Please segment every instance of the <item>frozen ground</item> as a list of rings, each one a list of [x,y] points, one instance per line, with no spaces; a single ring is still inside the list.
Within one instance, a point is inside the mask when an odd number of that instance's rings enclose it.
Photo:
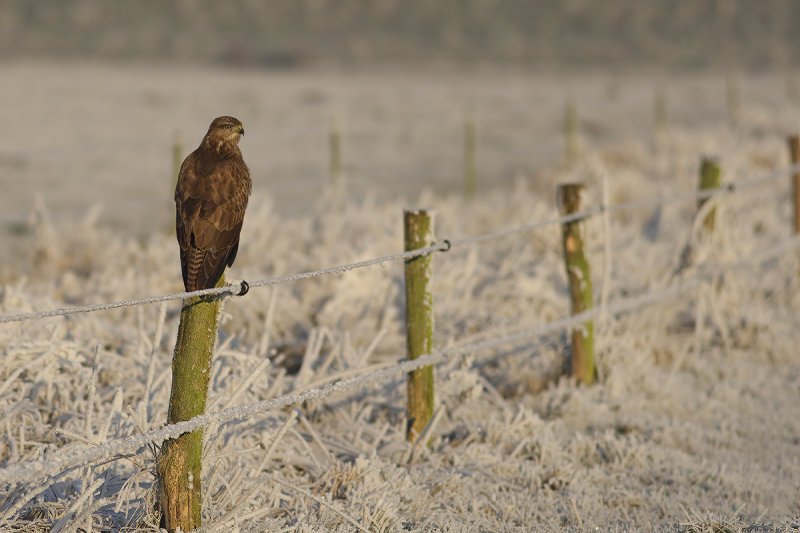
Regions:
[[[725,124],[724,82],[710,78],[675,80],[672,127],[655,140],[651,132],[652,80],[611,81],[598,76],[567,80],[584,115],[584,157],[572,168],[554,166],[562,151],[559,122],[564,99],[556,78],[482,76],[470,87],[457,78],[300,75],[275,77],[235,72],[136,73],[97,67],[3,66],[13,80],[3,122],[19,125],[14,136],[3,128],[3,205],[15,234],[3,277],[0,312],[11,313],[180,291],[176,244],[169,231],[169,145],[174,131],[204,131],[207,116],[230,112],[243,118],[247,132],[243,149],[257,182],[232,277],[253,280],[394,253],[401,248],[401,207],[408,201],[438,209],[438,237],[457,238],[551,218],[556,180],[587,180],[587,205],[599,203],[601,175],[609,175],[610,200],[616,203],[692,190],[700,154],[719,154],[729,182],[765,175],[788,164],[784,135],[796,123],[797,111],[784,102],[780,77],[744,80],[739,126]],[[596,326],[600,379],[596,386],[580,387],[562,374],[568,351],[561,333],[453,358],[437,367],[437,404],[441,410],[430,450],[413,450],[403,439],[404,382],[399,379],[207,431],[204,523],[218,531],[602,531],[792,531],[799,527],[800,341],[794,318],[798,303],[797,254],[790,253],[761,265],[727,272],[700,288],[630,314],[601,319]],[[158,305],[0,325],[0,430],[0,470],[161,426],[165,419],[178,304],[172,303],[162,322]],[[269,288],[258,288],[225,304],[223,331],[212,371],[210,410],[255,402],[403,359],[402,265],[393,264]],[[788,179],[722,198],[721,229],[710,239],[692,231],[694,201],[613,214],[607,236],[599,217],[586,223],[599,295],[607,258],[610,303],[691,277],[706,265],[739,261],[790,237]],[[440,348],[537,326],[569,313],[557,227],[552,227],[435,255],[436,346]],[[0,529],[39,531],[153,531],[153,452],[145,448],[134,456],[70,471],[54,479],[0,486]],[[344,201],[327,188],[325,134],[332,110],[351,124],[408,124],[407,138],[353,135],[346,149],[351,192]],[[507,142],[485,130],[481,177],[487,180],[479,201],[467,205],[458,196],[462,112],[468,105],[488,123],[508,121]],[[316,119],[316,140],[274,140],[275,124],[303,128]],[[442,138],[445,123],[452,125],[452,144]],[[205,79],[207,94],[187,88]],[[45,200],[32,207],[34,192],[43,192]],[[153,197],[164,197],[163,219]],[[83,212],[99,200],[105,210]],[[303,104],[303,90],[318,94]]]

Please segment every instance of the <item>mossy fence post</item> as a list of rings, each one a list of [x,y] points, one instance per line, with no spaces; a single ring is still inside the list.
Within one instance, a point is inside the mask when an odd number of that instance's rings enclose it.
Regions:
[[[576,315],[593,308],[593,291],[590,264],[584,253],[584,238],[581,220],[562,223],[562,239],[567,277],[569,284],[572,314]],[[571,332],[572,355],[572,375],[584,384],[590,384],[597,378],[594,357],[594,320],[587,320],[579,327],[575,327]],[[558,185],[557,200],[561,214],[566,215],[578,212],[580,208],[580,195],[583,185],[572,183]]]
[[[329,130],[329,160],[331,180],[332,185],[337,189],[341,187],[342,171],[341,135],[340,129],[336,121],[332,121]]]
[[[172,187],[169,198],[165,198],[165,208],[168,206],[167,212],[174,211],[174,195],[177,184],[180,171],[183,160],[183,145],[179,132],[174,132],[173,141],[171,147],[171,170],[172,174],[170,183]],[[165,228],[169,231],[174,231],[175,225],[175,218],[173,214],[165,220]]]
[[[794,210],[794,232],[800,235],[800,169],[795,169],[791,174],[791,187]],[[796,134],[788,137],[787,141],[789,146],[791,163],[794,167],[800,164],[800,137]]]
[[[172,365],[172,387],[170,397],[167,424],[191,419],[205,412],[211,363],[217,335],[217,322],[221,301],[216,295],[186,299],[183,303]],[[170,531],[174,531],[179,527],[183,532],[201,526],[201,465],[203,430],[197,430],[164,442],[157,463],[162,524]],[[223,274],[216,286],[221,287],[225,283]]]
[[[578,119],[575,101],[571,98],[565,103],[564,120],[565,158],[568,164],[572,164],[577,159],[579,151],[578,130]]]
[[[470,201],[474,200],[476,194],[477,182],[476,154],[477,148],[477,143],[476,126],[474,118],[470,115],[466,117],[464,124],[464,194],[466,199]]]
[[[704,157],[701,162],[699,180],[699,190],[715,189],[721,187],[721,167],[716,157]],[[706,215],[703,222],[705,228],[709,233],[714,230],[716,218],[716,207],[712,207]],[[698,200],[697,207],[699,211],[710,198],[702,198]]]
[[[433,332],[434,322],[431,284],[432,278],[432,255],[424,255],[405,260],[407,354],[408,360],[414,360],[422,355],[431,354],[433,349]],[[432,364],[408,373],[407,390],[407,424],[406,437],[408,441],[415,442],[432,417],[434,405],[434,370]],[[434,228],[435,210],[407,208],[404,211],[404,238],[406,251],[432,246],[434,242]]]
[[[729,74],[726,78],[726,102],[728,118],[732,126],[737,126],[739,122],[740,100],[739,80],[737,76],[733,74]]]
[[[173,188],[177,183],[178,177],[183,159],[183,146],[180,135],[177,132],[174,136],[172,148],[172,159],[173,163],[172,168],[172,180]]]
[[[795,105],[797,104],[800,96],[798,89],[797,77],[794,73],[790,73],[787,77],[786,82],[786,97],[789,103]]]
[[[654,128],[656,135],[662,135],[666,132],[667,126],[667,100],[665,92],[662,88],[656,88],[654,95]]]

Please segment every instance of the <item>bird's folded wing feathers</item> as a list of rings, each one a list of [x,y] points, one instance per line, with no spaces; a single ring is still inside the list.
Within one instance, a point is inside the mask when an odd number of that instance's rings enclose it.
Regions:
[[[239,237],[250,190],[249,171],[242,161],[228,161],[224,164],[214,164],[209,168],[204,168],[203,156],[196,151],[189,156],[182,166],[175,196],[177,211],[176,229],[181,252],[181,259],[184,281],[188,290],[210,286],[223,272],[226,265],[231,266],[238,250]]]

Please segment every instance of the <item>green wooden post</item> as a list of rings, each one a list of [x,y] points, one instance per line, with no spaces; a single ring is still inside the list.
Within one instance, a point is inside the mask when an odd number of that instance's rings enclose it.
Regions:
[[[565,152],[566,161],[571,164],[577,159],[579,150],[578,147],[578,122],[576,106],[574,101],[571,97],[565,105],[564,124]]]
[[[654,99],[654,127],[657,134],[662,134],[667,129],[667,102],[665,92],[660,88],[655,90]]]
[[[185,299],[181,312],[177,340],[172,363],[172,385],[167,424],[188,420],[205,412],[211,363],[217,335],[217,322],[221,301],[215,296]],[[157,471],[159,482],[162,523],[169,531],[174,531],[179,527],[183,532],[201,526],[201,462],[203,433],[201,429],[164,442],[157,463]],[[223,273],[216,287],[223,286],[225,277]]]
[[[469,116],[465,119],[464,128],[464,190],[465,198],[470,201],[474,200],[476,194],[477,180],[476,158],[477,142],[475,122],[473,116]]]
[[[740,102],[739,83],[738,78],[732,74],[729,74],[726,78],[726,101],[728,116],[730,123],[735,126],[739,124],[739,114]]]
[[[795,170],[791,176],[791,187],[794,210],[794,230],[795,234],[800,234],[800,171]],[[795,134],[788,137],[788,142],[790,153],[790,157],[792,165],[796,165],[800,164],[800,136]]]
[[[337,188],[341,186],[342,169],[341,138],[341,134],[338,126],[336,122],[332,122],[330,127],[329,136],[329,148],[331,183]]]
[[[721,168],[716,158],[710,157],[704,157],[701,163],[699,181],[699,189],[703,190],[719,188],[721,184]],[[716,208],[712,208],[706,216],[703,222],[704,226],[708,232],[713,232],[715,224]],[[707,201],[711,198],[703,198],[698,201],[698,211]]]
[[[430,255],[425,255],[406,260],[405,265],[407,348],[407,356],[410,361],[423,355],[431,354],[433,349],[433,330],[434,324],[432,291],[430,286],[432,278],[432,259]],[[418,438],[432,416],[434,404],[434,370],[432,364],[408,373],[407,390],[407,440],[413,442]],[[423,209],[408,209],[404,209],[404,235],[406,251],[427,247],[434,244],[434,219],[435,211]]]
[[[173,171],[172,175],[173,181],[173,187],[176,185],[180,169],[182,164],[183,158],[183,148],[181,139],[179,134],[176,133],[174,137],[172,149],[173,167]]]
[[[786,97],[789,103],[795,105],[797,104],[800,97],[798,89],[798,85],[796,76],[792,72],[787,76],[786,85]]]
[[[569,281],[572,314],[575,315],[593,308],[593,293],[590,264],[584,253],[584,238],[581,225],[583,221],[574,221],[562,224],[562,238],[567,276]],[[572,374],[583,384],[590,384],[596,379],[596,371],[594,359],[594,345],[593,341],[594,325],[593,320],[588,320],[579,328],[574,328],[571,335],[572,347]],[[580,208],[580,194],[583,184],[564,184],[558,186],[557,198],[561,214],[566,215],[578,212]]]

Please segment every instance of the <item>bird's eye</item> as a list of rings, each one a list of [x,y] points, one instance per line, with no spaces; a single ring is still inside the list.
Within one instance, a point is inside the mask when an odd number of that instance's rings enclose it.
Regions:
[[[226,130],[227,129],[231,129],[233,127],[229,124],[228,124],[224,126]]]

